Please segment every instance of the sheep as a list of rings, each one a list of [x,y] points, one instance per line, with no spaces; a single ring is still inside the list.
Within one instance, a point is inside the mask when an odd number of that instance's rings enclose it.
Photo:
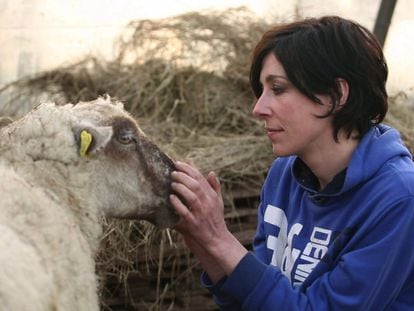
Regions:
[[[179,220],[168,202],[170,187],[170,174],[174,167],[173,161],[145,136],[135,119],[123,109],[123,104],[112,100],[108,97],[101,97],[93,101],[59,106],[52,103],[42,103],[22,118],[13,122],[5,122],[0,132],[0,304],[2,310],[36,311],[55,310],[99,310],[98,286],[94,258],[102,231],[102,221],[105,216],[119,218],[146,220],[161,228],[171,227]]]

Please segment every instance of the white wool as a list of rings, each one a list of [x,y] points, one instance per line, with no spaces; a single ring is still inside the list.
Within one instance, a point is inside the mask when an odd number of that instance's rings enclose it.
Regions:
[[[40,105],[24,117],[0,129],[0,273],[2,277],[0,284],[0,305],[2,310],[42,311],[55,310],[99,310],[94,258],[102,231],[101,221],[104,213],[117,217],[130,217],[143,218],[169,225],[176,220],[165,208],[170,168],[158,149],[148,147],[148,154],[136,154],[136,149],[113,141],[111,119],[126,120],[136,128],[136,123],[124,110],[122,104],[112,104],[110,98],[100,98],[91,103],[81,103],[77,105],[55,106],[52,102]],[[102,142],[90,155],[82,157],[79,153],[78,128],[85,124],[91,132],[96,131]],[[142,131],[137,127],[138,138],[145,140]],[[157,176],[157,188],[150,183]],[[159,206],[155,212],[151,206]],[[161,181],[162,190],[158,189]],[[143,167],[142,160],[147,162]]]
[[[93,255],[77,224],[75,219],[39,189],[29,184],[14,171],[2,166],[1,171],[2,179],[8,182],[0,182],[0,193],[2,197],[0,219],[0,260],[2,279],[0,283],[0,305],[3,310],[60,310],[98,310],[98,299],[96,289]]]

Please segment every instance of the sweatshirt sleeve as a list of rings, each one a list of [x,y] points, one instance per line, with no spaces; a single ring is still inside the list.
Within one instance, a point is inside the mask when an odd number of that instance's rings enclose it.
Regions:
[[[212,294],[214,301],[220,308],[220,310],[233,311],[238,311],[242,309],[239,303],[235,301],[232,297],[229,297],[223,293],[221,291],[222,286],[227,279],[227,277],[224,277],[216,283],[212,283],[206,272],[203,272],[201,276],[201,282],[202,286],[206,289]]]
[[[286,310],[382,310],[393,303],[398,296],[405,283],[413,278],[414,254],[414,198],[410,197],[396,203],[374,222],[370,224],[370,230],[365,231],[354,243],[352,249],[341,254],[334,266],[328,269],[307,286],[292,287],[290,281],[277,267],[265,264],[254,254],[248,253],[229,276],[223,280],[215,292],[216,301],[220,301],[220,297],[225,299],[226,303],[221,305],[221,310],[270,311],[281,309]]]

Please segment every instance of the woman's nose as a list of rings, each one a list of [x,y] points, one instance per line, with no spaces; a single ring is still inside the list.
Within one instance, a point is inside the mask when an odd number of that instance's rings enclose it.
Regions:
[[[260,118],[260,117],[264,117],[270,115],[271,112],[267,102],[264,95],[262,94],[257,100],[254,107],[252,112],[254,116]]]

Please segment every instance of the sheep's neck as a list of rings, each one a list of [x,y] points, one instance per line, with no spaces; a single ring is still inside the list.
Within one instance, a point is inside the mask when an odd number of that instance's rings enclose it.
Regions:
[[[72,167],[56,162],[51,165],[46,161],[37,161],[30,164],[26,162],[15,164],[16,169],[22,174],[25,179],[35,187],[41,188],[48,197],[64,208],[68,208],[71,216],[79,227],[90,247],[92,252],[96,253],[99,243],[100,237],[102,233],[102,214],[96,206],[92,204],[88,193],[84,193],[82,189],[86,189],[84,183],[88,183],[88,176],[82,176],[75,171],[71,171]],[[32,166],[29,170],[28,165]],[[73,176],[76,176],[75,181]]]

